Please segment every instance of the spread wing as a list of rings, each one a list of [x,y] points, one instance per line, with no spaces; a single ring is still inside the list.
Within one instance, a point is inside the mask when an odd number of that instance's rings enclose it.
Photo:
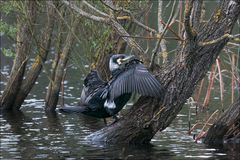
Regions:
[[[87,87],[96,88],[100,86],[98,85],[104,85],[106,82],[101,79],[98,73],[98,71],[94,70],[92,70],[86,77],[84,80],[84,86]]]
[[[110,95],[110,99],[113,99],[125,93],[130,93],[134,92],[144,96],[159,97],[163,96],[162,95],[162,87],[160,83],[156,79],[143,65],[139,63],[140,64],[136,64],[132,67],[129,67],[128,69],[121,73],[116,77],[116,79],[111,82]]]
[[[80,104],[83,104],[88,103],[88,102],[92,97],[93,96],[95,95],[93,94],[98,92],[96,91],[105,87],[107,82],[103,81],[100,77],[97,71],[96,70],[92,70],[86,77],[84,80],[84,86],[82,90],[80,101]]]

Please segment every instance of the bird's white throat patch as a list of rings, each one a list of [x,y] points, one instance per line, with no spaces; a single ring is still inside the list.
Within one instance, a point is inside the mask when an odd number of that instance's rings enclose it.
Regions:
[[[115,109],[116,107],[116,103],[115,105],[114,101],[110,101],[106,100],[104,104],[104,107],[110,109]]]

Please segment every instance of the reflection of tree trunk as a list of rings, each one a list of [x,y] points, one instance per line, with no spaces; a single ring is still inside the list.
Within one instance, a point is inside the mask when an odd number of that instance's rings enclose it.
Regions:
[[[29,53],[31,49],[33,38],[32,36],[33,32],[33,27],[34,23],[35,23],[37,6],[36,1],[25,1],[26,5],[26,17],[22,17],[21,15],[18,15],[17,19],[18,23],[17,28],[18,30],[17,35],[17,39],[16,56],[14,61],[13,68],[12,68],[9,80],[5,88],[2,96],[0,100],[1,102],[0,106],[2,109],[9,110],[13,109],[14,101],[17,97],[19,90],[21,86],[26,66],[28,58],[29,58]]]
[[[205,140],[204,138],[204,143],[212,145],[219,145],[223,144],[224,141],[231,141],[235,139],[240,139],[240,99],[238,99],[237,102],[236,102],[229,107],[227,111],[225,111],[223,115],[214,123],[208,131]]]
[[[69,56],[71,47],[75,36],[74,35],[76,29],[79,22],[79,18],[76,18],[73,25],[72,30],[70,30],[67,36],[63,50],[59,57],[58,62],[54,75],[54,79],[53,79],[49,82],[52,83],[48,89],[47,93],[46,102],[46,110],[49,111],[54,111],[58,102],[59,95],[61,84],[62,79],[64,74],[64,70],[66,66]]]
[[[30,91],[34,85],[41,71],[43,63],[46,61],[47,57],[50,47],[51,41],[51,37],[53,30],[55,20],[54,13],[55,15],[55,10],[52,6],[48,6],[47,12],[48,18],[46,26],[44,31],[43,34],[39,48],[39,51],[31,68],[28,72],[25,79],[24,79],[21,87],[19,91],[16,99],[14,105],[15,108],[19,109],[24,100],[27,96]]]
[[[53,133],[62,134],[64,130],[64,129],[61,123],[60,122],[58,115],[56,112],[46,112],[47,120],[47,125],[49,132],[50,133],[55,134]]]
[[[138,143],[142,144],[150,141],[157,131],[165,129],[173,120],[182,108],[187,98],[189,98],[193,93],[197,83],[203,78],[210,67],[215,61],[221,50],[228,41],[228,38],[223,39],[217,43],[210,45],[199,45],[199,42],[211,41],[212,40],[222,36],[227,33],[231,33],[233,27],[240,13],[240,2],[235,1],[234,4],[231,0],[226,0],[221,3],[220,9],[217,9],[213,15],[218,15],[219,10],[221,12],[221,16],[213,16],[205,26],[195,35],[188,30],[189,39],[185,42],[177,49],[178,55],[174,63],[166,68],[160,73],[159,68],[156,72],[157,77],[165,88],[165,95],[162,101],[153,98],[145,97],[141,97],[138,101],[130,110],[127,114],[116,123],[92,134],[88,138],[93,141],[103,141],[111,143]]]

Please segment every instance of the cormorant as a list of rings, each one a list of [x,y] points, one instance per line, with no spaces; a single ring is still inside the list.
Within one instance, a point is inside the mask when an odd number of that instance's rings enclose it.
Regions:
[[[109,63],[109,68],[112,75],[111,79],[107,82],[102,80],[99,76],[96,70],[91,71],[87,76],[84,81],[84,86],[82,90],[79,106],[66,106],[60,109],[60,111],[67,112],[80,112],[86,115],[101,118],[105,118],[109,117],[114,116],[121,110],[131,97],[132,93],[137,93],[144,96],[156,97],[160,98],[163,94],[162,87],[161,85],[152,74],[150,74],[141,61],[135,58],[135,56],[128,56],[124,54],[119,54],[111,56]]]

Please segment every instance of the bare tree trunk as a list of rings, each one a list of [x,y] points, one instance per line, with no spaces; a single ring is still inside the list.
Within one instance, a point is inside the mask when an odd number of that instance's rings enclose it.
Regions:
[[[192,5],[192,1],[190,1],[189,5],[186,9],[185,18],[185,28],[188,39],[177,49],[179,55],[173,64],[169,66],[162,71],[158,69],[155,71],[158,78],[165,88],[165,95],[162,100],[146,97],[141,97],[135,105],[131,108],[127,114],[116,123],[92,134],[88,136],[88,140],[93,141],[97,141],[111,143],[128,143],[139,144],[148,143],[150,141],[157,131],[162,131],[170,124],[182,108],[187,98],[189,98],[193,93],[197,83],[203,78],[211,66],[215,61],[221,50],[228,41],[228,38],[224,38],[216,43],[203,45],[203,42],[211,41],[218,38],[231,33],[233,27],[240,14],[240,0],[224,0],[219,7],[215,11],[209,21],[197,34],[193,32],[189,21]]]
[[[45,107],[46,111],[55,111],[58,101],[61,84],[62,79],[64,74],[64,70],[66,66],[69,56],[71,47],[75,37],[74,34],[79,22],[79,18],[75,18],[75,20],[73,23],[73,25],[72,30],[69,30],[65,43],[63,50],[59,57],[57,66],[54,74],[54,79],[53,79],[48,83],[52,83],[48,89],[47,94]]]
[[[206,136],[204,140],[204,143],[211,145],[222,145],[224,142],[233,141],[237,142],[234,140],[239,139],[240,141],[240,97],[235,103],[231,105],[215,123],[211,127],[208,131]]]
[[[17,98],[18,93],[21,86],[26,66],[29,56],[32,44],[33,39],[32,34],[33,36],[33,26],[35,22],[36,18],[37,2],[35,1],[25,1],[22,3],[26,3],[26,13],[25,17],[21,17],[23,16],[19,14],[17,18],[18,23],[17,28],[18,28],[17,37],[16,58],[15,56],[14,62],[9,79],[9,80],[5,88],[2,96],[0,100],[0,108],[4,110],[10,110],[15,109],[14,106],[15,99]]]
[[[25,79],[23,81],[19,91],[16,97],[16,99],[14,103],[14,108],[19,109],[22,104],[34,85],[41,71],[43,65],[47,58],[48,53],[50,48],[52,34],[55,21],[55,9],[51,6],[47,6],[47,23],[45,29],[43,33],[43,36],[40,41],[39,47],[39,51],[36,57],[34,62],[33,62],[32,66],[28,72]]]

